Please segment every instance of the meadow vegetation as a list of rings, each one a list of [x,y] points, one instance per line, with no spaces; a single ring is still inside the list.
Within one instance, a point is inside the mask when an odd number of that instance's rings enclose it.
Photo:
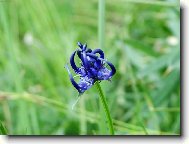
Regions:
[[[117,72],[111,82],[107,81],[100,82],[106,97],[112,118],[116,136],[117,135],[179,135],[181,130],[180,125],[180,12],[179,0],[106,0],[105,5],[105,17],[103,14],[103,8],[99,9],[97,0],[6,0],[0,2],[0,133],[12,135],[105,135],[109,134],[106,122],[105,114],[100,105],[98,92],[95,86],[85,92],[72,111],[72,104],[77,100],[78,93],[71,83],[67,72],[65,66],[69,61],[70,55],[77,47],[77,42],[87,43],[89,48],[93,49],[102,46],[101,49],[105,52],[106,58],[115,65]],[[99,20],[104,20],[106,26],[100,28],[101,24]],[[104,33],[100,32],[104,29]]]

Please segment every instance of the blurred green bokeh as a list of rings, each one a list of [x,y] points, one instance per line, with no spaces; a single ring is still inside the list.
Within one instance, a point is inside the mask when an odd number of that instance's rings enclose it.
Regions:
[[[72,105],[76,100],[78,94],[74,87],[70,83],[68,75],[64,67],[69,61],[70,54],[77,48],[77,42],[87,43],[90,48],[95,48],[99,47],[98,29],[98,0],[26,0],[1,0],[0,3],[0,133],[12,135],[93,135],[108,134],[107,126],[103,117],[104,113],[99,111],[99,97],[95,87],[93,87],[84,94],[73,110],[71,109]],[[111,114],[114,120],[115,133],[118,135],[179,135],[181,130],[180,127],[180,11],[179,0],[106,0],[105,23],[105,36],[103,49],[106,55],[106,58],[116,66],[117,72],[113,78],[111,83],[107,81],[100,83],[107,98]]]

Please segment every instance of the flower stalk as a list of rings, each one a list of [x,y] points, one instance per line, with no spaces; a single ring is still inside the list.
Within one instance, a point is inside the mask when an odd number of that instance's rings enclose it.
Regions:
[[[98,90],[101,101],[105,112],[108,124],[110,134],[113,135],[114,135],[114,131],[112,119],[110,113],[107,102],[102,90],[99,82],[97,80],[96,85],[96,86]]]

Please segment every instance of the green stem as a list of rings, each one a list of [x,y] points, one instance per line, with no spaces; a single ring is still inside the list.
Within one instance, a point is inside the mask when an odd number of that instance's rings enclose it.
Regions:
[[[104,95],[100,85],[99,82],[96,82],[96,86],[98,90],[102,104],[105,112],[108,124],[110,133],[112,135],[114,135],[114,130],[111,116],[109,110],[106,99]]]

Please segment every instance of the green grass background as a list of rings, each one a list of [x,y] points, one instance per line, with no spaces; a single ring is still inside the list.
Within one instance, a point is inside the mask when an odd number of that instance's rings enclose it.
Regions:
[[[105,53],[106,58],[114,64],[117,70],[116,75],[112,78],[112,82],[104,81],[101,85],[107,99],[114,125],[116,135],[179,135],[181,130],[180,125],[180,15],[179,0],[105,0],[105,17],[103,7],[99,8],[99,1],[94,0],[2,0],[0,2],[0,133],[12,135],[105,135],[109,134],[104,113],[100,106],[98,93],[94,86],[83,95],[73,110],[71,108],[73,103],[76,101],[78,93],[71,84],[66,70],[64,67],[69,61],[70,54],[77,48],[77,40],[83,43],[87,42],[89,48],[96,48],[100,47]]]

